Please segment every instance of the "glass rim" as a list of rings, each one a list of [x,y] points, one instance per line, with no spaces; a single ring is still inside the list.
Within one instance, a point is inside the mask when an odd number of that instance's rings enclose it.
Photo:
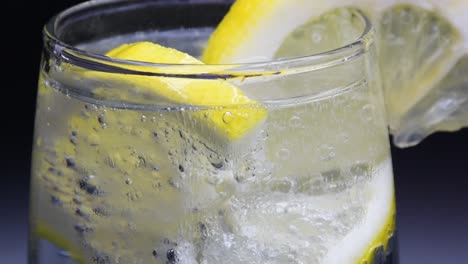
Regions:
[[[44,42],[52,41],[53,45],[48,45],[54,56],[71,64],[92,70],[105,72],[149,76],[207,79],[221,78],[222,79],[269,76],[273,75],[314,71],[328,68],[354,60],[367,53],[369,45],[374,42],[374,28],[369,18],[360,10],[353,8],[352,12],[358,16],[363,22],[363,28],[358,38],[350,43],[331,50],[319,53],[289,58],[274,59],[266,61],[226,64],[177,64],[155,63],[112,58],[104,55],[83,50],[62,40],[57,33],[58,23],[66,17],[87,8],[113,3],[126,2],[136,2],[125,0],[104,0],[102,1],[87,1],[70,7],[62,11],[50,19],[45,25],[43,29]],[[150,71],[144,71],[127,68],[128,66],[138,66],[149,67]],[[215,2],[219,3],[219,1],[206,0],[197,2],[176,2],[183,4],[191,4]]]

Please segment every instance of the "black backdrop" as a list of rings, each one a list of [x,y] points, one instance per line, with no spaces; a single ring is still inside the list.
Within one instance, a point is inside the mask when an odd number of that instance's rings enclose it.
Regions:
[[[431,136],[417,147],[406,149],[392,149],[396,185],[398,214],[398,223],[401,263],[406,264],[432,263],[437,264],[468,263],[468,128],[456,133],[439,133]],[[41,0],[28,2],[19,0],[14,2],[8,1],[3,11],[2,20],[6,20],[2,25],[3,31],[1,61],[6,71],[2,70],[4,84],[2,102],[2,123],[1,161],[2,167],[0,187],[0,208],[2,213],[0,217],[0,263],[26,263],[27,229],[27,217],[30,161],[37,77],[42,44],[41,39],[42,26],[48,18],[59,11],[82,1],[72,0]]]

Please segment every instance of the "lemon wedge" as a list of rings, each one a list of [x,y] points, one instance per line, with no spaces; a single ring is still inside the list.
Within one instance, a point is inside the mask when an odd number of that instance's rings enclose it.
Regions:
[[[468,80],[468,19],[465,15],[468,11],[468,2],[463,0],[429,1],[406,0],[402,1],[390,0],[315,1],[305,0],[239,0],[234,3],[229,12],[212,35],[205,50],[202,60],[206,63],[230,63],[266,61],[276,58],[303,56],[325,51],[317,47],[338,48],[327,41],[337,28],[332,25],[341,26],[339,19],[346,19],[341,13],[350,7],[359,9],[370,17],[377,30],[377,41],[381,73],[389,118],[388,122],[396,144],[403,147],[417,144],[426,136],[435,131],[453,131],[468,125],[468,101],[466,91]]]
[[[98,73],[92,72],[87,77],[98,78],[102,81],[122,84],[131,88],[131,93],[140,93],[163,99],[166,102],[188,107],[192,106],[210,110],[192,113],[207,128],[212,130],[223,138],[234,141],[242,137],[259,124],[266,117],[266,109],[259,103],[247,97],[243,91],[223,79],[208,79],[204,78],[144,76],[139,75]],[[203,63],[185,53],[149,42],[138,42],[130,44],[124,44],[110,51],[106,55],[113,58],[136,61],[165,64],[192,64],[194,70]],[[125,69],[154,73],[160,73],[164,71],[163,66],[155,67],[136,65],[126,65]],[[98,89],[96,93],[104,98],[109,94],[108,89]],[[125,91],[116,91],[114,96],[118,98],[126,97]]]
[[[126,101],[139,96],[147,98],[142,102],[157,106],[162,101],[168,106],[180,106],[174,111],[163,106],[156,111],[144,108],[137,111],[98,106],[72,101],[41,82],[39,104],[59,109],[65,100],[67,104],[64,121],[50,133],[44,132],[45,138],[54,133],[63,133],[46,144],[38,138],[34,166],[36,186],[43,186],[33,195],[50,191],[56,204],[35,200],[32,234],[39,238],[44,239],[67,251],[76,263],[87,263],[95,261],[105,254],[112,254],[115,246],[111,241],[118,241],[120,248],[114,256],[122,262],[131,263],[137,261],[135,254],[147,257],[144,262],[155,261],[151,252],[137,253],[134,248],[142,249],[154,243],[155,237],[176,239],[180,224],[199,226],[196,212],[185,207],[190,205],[201,209],[205,206],[209,209],[217,194],[215,186],[206,180],[227,157],[223,156],[232,144],[246,141],[246,136],[265,119],[267,111],[261,104],[249,98],[237,87],[222,79],[192,78],[180,76],[185,73],[199,70],[201,62],[187,54],[149,42],[139,42],[123,45],[110,51],[105,55],[114,58],[155,63],[159,65],[137,64],[110,64],[125,70],[149,73],[145,75],[74,70],[72,78],[83,82],[82,86],[92,90],[95,97],[107,100]],[[168,68],[178,68],[176,64],[189,65],[182,70],[173,72],[179,77],[158,76]],[[216,137],[228,146],[214,142]],[[55,169],[51,171],[52,162]]]

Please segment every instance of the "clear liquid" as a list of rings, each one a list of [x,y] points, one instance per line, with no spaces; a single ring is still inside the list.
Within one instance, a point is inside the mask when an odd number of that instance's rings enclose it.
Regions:
[[[268,105],[268,117],[255,130],[234,143],[221,140],[194,115],[209,114],[211,110],[173,108],[168,110],[116,108],[90,104],[67,94],[72,88],[46,75],[42,75],[39,92],[32,181],[31,238],[31,263],[327,263],[333,263],[333,255],[352,255],[354,251],[363,252],[387,219],[393,197],[393,186],[387,134],[380,107],[369,94],[371,89],[366,82],[347,91],[323,100],[284,105]],[[112,48],[123,42],[149,39],[198,55],[211,30],[201,30],[131,35],[84,45],[84,49],[104,53],[106,48]],[[393,263],[390,245],[387,252],[381,250],[375,263]],[[168,45],[180,43],[192,43],[187,46]],[[295,78],[294,82],[297,86],[302,82]]]

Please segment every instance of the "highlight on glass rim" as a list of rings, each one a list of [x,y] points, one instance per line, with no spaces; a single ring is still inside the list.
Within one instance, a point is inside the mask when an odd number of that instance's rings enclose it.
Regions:
[[[468,2],[464,0],[362,0],[340,1],[299,0],[176,1],[164,0],[107,0],[85,2],[65,10],[51,19],[43,28],[44,45],[39,78],[31,182],[29,263],[34,264],[227,263],[398,264],[398,249],[395,229],[396,211],[389,133],[398,147],[414,146],[430,134],[439,131],[454,131],[468,125]]]

